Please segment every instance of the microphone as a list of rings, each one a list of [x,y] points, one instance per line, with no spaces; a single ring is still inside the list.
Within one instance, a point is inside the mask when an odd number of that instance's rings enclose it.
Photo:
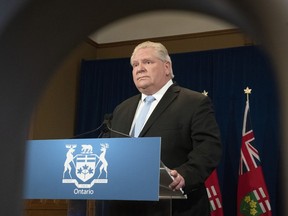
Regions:
[[[113,129],[110,126],[110,121],[112,120],[113,116],[112,114],[105,114],[104,117],[105,120],[103,121],[104,129],[102,130],[102,134],[105,133],[107,133],[109,131],[114,133],[125,137],[130,137],[131,139],[131,136],[127,134],[121,132]]]
[[[108,132],[109,130],[107,126],[108,122],[112,119],[112,114],[105,114],[104,117],[104,119],[100,126],[99,126],[96,128],[74,136],[71,138],[76,138],[92,133],[97,131],[101,129],[102,128],[100,135],[99,134],[98,138],[102,136],[103,134]]]
[[[101,128],[101,132],[98,137],[98,138],[102,137],[105,133],[110,132],[112,132],[119,135],[126,137],[131,137],[130,135],[114,130],[110,127],[110,123],[113,117],[113,115],[111,114],[105,114],[104,117],[104,119],[100,126],[95,129],[88,131],[85,132],[74,136],[71,138],[76,138],[92,133],[100,130]]]

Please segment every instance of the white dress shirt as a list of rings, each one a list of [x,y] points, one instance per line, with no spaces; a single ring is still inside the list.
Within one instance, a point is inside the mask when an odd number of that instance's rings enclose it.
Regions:
[[[161,99],[168,89],[173,83],[172,79],[171,81],[170,79],[159,91],[152,95],[155,99],[152,103],[149,111],[146,117],[146,119],[143,126],[144,127],[145,123],[146,125],[146,122],[149,118],[151,114]],[[131,136],[131,133],[134,127],[135,123],[136,120],[144,105],[144,99],[148,96],[144,94],[141,95],[141,100],[139,100],[139,102],[134,118],[133,122],[131,126],[130,133],[129,133]]]

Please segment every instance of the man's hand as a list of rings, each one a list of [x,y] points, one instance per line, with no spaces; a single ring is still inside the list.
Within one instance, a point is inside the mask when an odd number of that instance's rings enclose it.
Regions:
[[[168,186],[173,190],[178,190],[182,189],[185,185],[185,181],[183,177],[175,170],[171,170],[170,173],[170,174],[173,178],[173,182]]]

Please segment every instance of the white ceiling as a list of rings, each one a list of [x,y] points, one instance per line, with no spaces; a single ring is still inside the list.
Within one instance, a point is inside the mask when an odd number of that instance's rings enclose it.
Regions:
[[[217,18],[212,17],[198,13],[191,12],[175,11],[155,11],[157,12],[152,12],[140,14],[122,19],[108,25],[94,33],[88,37],[99,44],[118,42],[133,40],[170,36],[187,34],[211,31],[230,29],[236,27],[224,21]]]

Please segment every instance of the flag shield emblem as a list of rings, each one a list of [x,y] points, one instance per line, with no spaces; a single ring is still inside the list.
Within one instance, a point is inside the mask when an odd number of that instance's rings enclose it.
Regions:
[[[78,178],[84,182],[88,181],[90,179],[94,176],[95,172],[96,160],[96,154],[88,154],[90,155],[84,154],[80,154],[76,155],[76,165],[75,163],[76,170],[75,168],[76,175]]]
[[[241,201],[240,208],[241,214],[246,215],[244,216],[249,216],[251,215],[256,216],[260,215],[264,213],[261,208],[255,195],[253,192],[247,193]]]

